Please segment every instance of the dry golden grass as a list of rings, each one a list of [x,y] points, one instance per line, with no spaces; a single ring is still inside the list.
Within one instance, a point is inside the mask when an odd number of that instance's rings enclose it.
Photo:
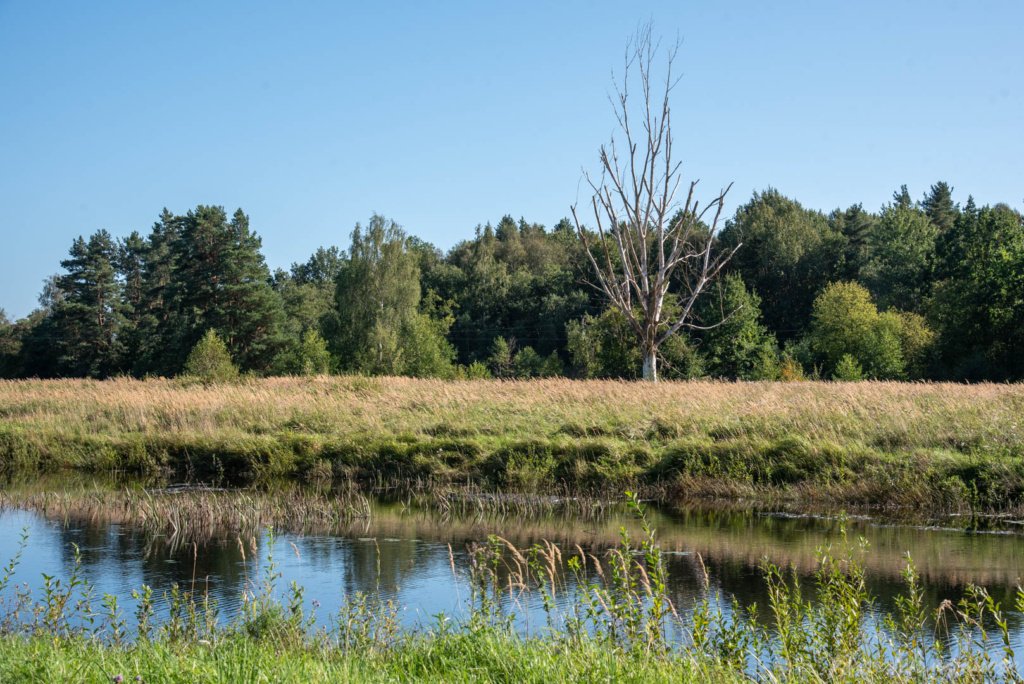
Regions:
[[[869,382],[853,383],[778,383],[666,382],[655,385],[612,381],[541,380],[533,381],[445,381],[402,378],[323,377],[260,379],[225,385],[189,385],[171,380],[108,380],[0,381],[0,419],[5,425],[56,433],[265,434],[286,430],[339,435],[436,434],[531,437],[609,435],[627,439],[649,439],[661,426],[675,436],[706,433],[718,438],[755,432],[766,439],[797,433],[811,440],[848,440],[909,446],[958,448],[971,444],[1019,446],[1024,435],[1024,386],[996,384],[973,385]]]
[[[188,384],[173,380],[0,381],[0,462],[98,469],[147,469],[153,466],[201,465],[223,454],[217,466],[228,471],[242,468],[265,475],[353,473],[455,480],[490,477],[497,486],[535,489],[551,485],[551,478],[571,484],[620,486],[642,480],[673,481],[690,492],[749,495],[751,486],[783,486],[798,493],[881,505],[893,496],[903,497],[902,505],[981,506],[1002,507],[1019,503],[1024,490],[1024,386],[996,384],[663,382],[656,385],[611,381],[447,381],[400,378],[322,377],[252,379],[225,385]],[[913,487],[918,474],[930,483],[926,490]]]

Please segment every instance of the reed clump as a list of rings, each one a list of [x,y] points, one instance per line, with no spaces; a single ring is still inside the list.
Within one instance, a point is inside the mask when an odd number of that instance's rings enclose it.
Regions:
[[[156,379],[0,381],[0,468],[145,473],[167,472],[220,484],[268,481],[282,477],[314,482],[354,481],[384,488],[425,481],[435,486],[472,483],[487,489],[544,494],[552,487],[600,495],[630,487],[666,502],[721,497],[811,505],[827,502],[853,507],[949,510],[1011,510],[1024,504],[1024,386],[999,384],[698,382],[635,383],[611,381],[448,381],[399,378],[324,377],[251,379],[203,386]]]
[[[265,528],[272,527],[298,533],[347,531],[370,520],[372,513],[370,498],[352,488],[336,488],[327,493],[308,493],[303,490],[285,487],[271,490],[254,490],[219,489],[198,485],[145,488],[134,485],[111,489],[100,487],[67,488],[60,490],[14,488],[0,492],[0,508],[17,508],[36,511],[48,518],[63,521],[72,520],[127,524],[152,538],[160,538],[173,549],[225,537],[252,538]]]

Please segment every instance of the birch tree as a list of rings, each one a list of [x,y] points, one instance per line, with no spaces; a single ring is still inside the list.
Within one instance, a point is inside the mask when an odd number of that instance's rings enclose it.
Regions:
[[[618,125],[618,134],[599,149],[600,174],[596,177],[584,171],[584,178],[592,193],[590,203],[594,221],[593,229],[585,227],[576,204],[571,209],[576,229],[596,278],[594,284],[626,318],[642,351],[644,380],[658,380],[658,349],[668,338],[684,329],[707,328],[694,320],[694,304],[739,247],[719,251],[716,239],[728,186],[705,204],[696,199],[697,179],[683,185],[681,162],[674,157],[670,98],[679,82],[672,70],[678,51],[678,42],[666,50],[664,70],[659,69],[662,47],[653,38],[650,24],[640,28],[627,46],[623,75],[610,97]]]

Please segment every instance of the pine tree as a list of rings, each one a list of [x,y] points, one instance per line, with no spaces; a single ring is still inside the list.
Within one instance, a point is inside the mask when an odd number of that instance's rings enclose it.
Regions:
[[[133,231],[127,238],[118,241],[115,264],[122,289],[122,307],[124,315],[124,322],[120,334],[125,356],[125,367],[131,368],[135,359],[139,356],[141,344],[140,331],[140,324],[144,314],[145,287],[144,270],[148,246],[146,241],[137,231]]]
[[[261,372],[269,370],[284,345],[283,332],[284,315],[280,297],[271,287],[269,270],[260,251],[261,241],[249,228],[248,217],[239,209],[229,221],[222,207],[200,205],[180,219],[180,232],[172,244],[172,283],[169,289],[171,310],[164,336],[168,343],[170,366],[180,366],[189,350],[206,330],[214,328],[219,331],[232,354],[243,369]]]
[[[69,251],[69,257],[60,263],[67,273],[58,277],[57,285],[63,296],[51,312],[56,336],[57,373],[69,376],[105,377],[117,371],[122,358],[123,347],[119,336],[124,320],[120,285],[117,281],[114,263],[117,256],[115,243],[107,231],[101,230],[91,236],[88,241],[81,237],[75,240]]]
[[[858,280],[869,256],[869,241],[878,219],[876,215],[864,210],[862,204],[854,204],[844,211],[835,210],[830,216],[830,220],[833,230],[845,238],[845,242],[840,270],[835,276],[843,280]]]
[[[180,370],[180,358],[173,353],[180,334],[176,305],[175,258],[174,247],[179,237],[181,220],[164,207],[159,219],[153,226],[147,240],[142,271],[142,290],[137,322],[137,352],[132,364],[133,372],[138,375],[149,373],[172,375]]]
[[[760,297],[748,290],[738,274],[729,274],[717,284],[702,303],[699,312],[699,319],[715,326],[702,332],[700,350],[705,358],[707,370],[712,376],[751,380],[773,379],[778,371],[778,352],[776,339],[761,322]]]
[[[869,244],[869,255],[862,272],[862,279],[882,308],[897,308],[908,311],[921,312],[930,294],[936,256],[937,228],[921,210],[909,204],[897,202],[883,208],[878,222],[874,225]]]
[[[913,203],[906,184],[903,184],[898,191],[893,192],[893,204],[898,207],[906,209],[912,207]]]
[[[921,207],[938,230],[940,235],[944,235],[952,230],[959,211],[958,206],[953,202],[952,195],[953,188],[945,182],[941,181],[931,186],[921,203]]]

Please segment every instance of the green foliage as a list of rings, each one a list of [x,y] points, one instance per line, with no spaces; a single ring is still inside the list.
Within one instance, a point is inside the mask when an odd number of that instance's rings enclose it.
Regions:
[[[542,357],[531,347],[527,346],[517,352],[512,363],[513,372],[516,378],[547,377],[553,377],[561,375],[563,371],[562,364],[556,353],[552,353],[546,357]]]
[[[283,308],[280,296],[271,288],[269,271],[260,252],[261,239],[249,229],[249,218],[239,209],[229,218],[222,207],[200,205],[183,216],[176,216],[165,210],[153,229],[141,268],[144,294],[137,310],[139,350],[132,369],[138,373],[175,374],[182,368],[189,352],[209,328],[216,329],[243,370],[265,373],[272,369],[286,343]]]
[[[803,366],[791,354],[783,353],[779,368],[778,380],[785,382],[795,382],[807,380]]]
[[[416,377],[431,377],[448,378],[453,377],[455,370],[454,362],[455,352],[445,336],[451,321],[434,318],[424,313],[415,312],[404,321],[400,331],[401,358],[403,363],[400,374]]]
[[[722,245],[727,248],[743,244],[730,263],[730,268],[741,275],[745,283],[761,298],[764,321],[783,340],[793,338],[806,328],[812,303],[816,295],[832,277],[844,248],[843,236],[836,233],[823,214],[803,208],[798,202],[785,197],[774,188],[756,194],[748,203],[740,207],[721,234]]]
[[[929,314],[939,331],[940,354],[949,375],[977,380],[984,378],[1007,380],[1024,378],[1024,278],[1024,215],[1003,204],[979,209],[969,199],[943,246],[945,280],[938,284]]]
[[[311,369],[324,369],[326,356],[307,344],[322,335],[338,370],[354,373],[454,377],[457,364],[483,363],[498,377],[638,378],[642,362],[634,331],[620,311],[606,308],[596,290],[585,283],[590,270],[573,225],[563,219],[551,229],[507,215],[446,252],[404,233],[395,223],[375,215],[365,231],[357,226],[349,255],[335,247],[319,248],[307,260],[270,274],[247,216],[240,210],[229,216],[222,207],[200,205],[180,216],[164,209],[148,234],[134,232],[116,242],[105,230],[74,241],[60,273],[47,279],[36,310],[18,321],[0,321],[0,377],[108,377],[126,372],[136,376],[177,374],[206,330],[217,329],[241,371],[258,374],[304,372],[311,354]],[[857,204],[824,216],[771,189],[756,194],[736,212],[720,236],[722,250],[743,243],[720,280],[697,301],[695,328],[661,346],[658,362],[664,377],[770,379],[780,375],[779,342],[790,356],[787,378],[800,366],[812,377],[830,378],[843,354],[850,353],[869,378],[1024,380],[1024,216],[1006,204],[978,207],[970,197],[961,209],[947,183],[938,182],[915,205],[905,185],[877,215]],[[870,307],[859,300],[846,321],[841,308],[812,315],[813,304],[830,283],[856,283],[871,293]],[[666,314],[679,314],[677,300],[664,301]]]
[[[858,381],[864,379],[864,374],[863,369],[858,361],[851,355],[847,353],[842,356],[836,364],[834,371],[832,376],[834,380],[845,381]]]
[[[812,326],[809,336],[811,349],[830,375],[835,373],[840,360],[847,354],[862,365],[867,376],[879,379],[894,379],[904,376],[906,369],[906,360],[901,347],[898,327],[894,318],[880,315],[867,289],[855,283],[836,283],[828,286],[815,301],[812,316]]]
[[[563,220],[549,232],[542,226],[504,216],[495,228],[490,225],[478,227],[474,238],[457,244],[443,260],[431,259],[431,264],[423,272],[424,286],[436,292],[442,299],[452,302],[455,313],[451,334],[461,361],[484,360],[490,356],[492,343],[498,337],[514,340],[522,347],[529,346],[543,356],[565,348],[566,323],[579,317],[596,305],[596,295],[581,282],[584,260],[574,229],[568,221]]]
[[[193,378],[208,382],[218,382],[229,381],[237,378],[239,374],[238,368],[234,364],[226,344],[214,330],[210,328],[195,346],[189,355],[184,366],[183,373],[186,377]]]
[[[458,366],[456,373],[456,378],[464,380],[485,380],[493,377],[490,371],[486,365],[479,361],[475,361],[465,366]]]
[[[704,357],[695,346],[690,338],[686,335],[679,333],[667,339],[658,350],[659,364],[659,376],[668,380],[688,380],[706,377],[706,362]]]
[[[919,379],[927,377],[935,351],[936,335],[922,315],[909,312],[891,310],[880,314],[881,325],[891,330],[898,339],[901,351],[905,362],[906,376],[911,379]]]
[[[22,342],[14,323],[9,320],[4,310],[0,307],[0,377],[15,377]]]
[[[953,188],[944,182],[940,181],[932,186],[921,202],[921,208],[936,228],[940,235],[944,235],[952,231],[959,213],[959,208],[952,199]]]
[[[567,346],[574,376],[582,378],[618,378],[639,379],[642,366],[642,355],[636,343],[636,336],[625,315],[613,307],[598,316],[587,315],[580,319],[567,324]],[[703,377],[705,373],[705,360],[686,335],[680,333],[667,339],[658,350],[661,377],[668,379],[689,379]]]
[[[544,360],[532,347],[527,346],[516,352],[512,365],[514,377],[521,378],[538,377],[541,373]]]
[[[877,229],[878,216],[864,210],[862,204],[855,204],[844,211],[836,210],[828,217],[832,229],[843,237],[842,257],[833,276],[834,280],[859,280],[870,256],[870,239]]]
[[[421,311],[419,258],[406,234],[396,223],[374,214],[365,230],[358,224],[352,234],[352,245],[347,259],[342,260],[337,272],[334,315],[325,322],[325,330],[343,370],[372,374],[450,377],[454,372],[454,351],[445,338],[450,321],[434,319]]]
[[[586,315],[581,319],[567,324],[567,341],[569,354],[577,377],[586,378],[598,378],[621,377],[636,379],[641,365],[641,353],[635,342],[635,336],[625,316],[617,309],[609,308],[597,316]]]
[[[316,375],[322,375],[330,373],[332,365],[332,359],[326,341],[320,333],[313,329],[307,329],[301,336],[298,346],[287,355],[284,364],[284,371],[292,374],[309,376]]]
[[[343,258],[337,248],[325,249],[320,247],[305,264],[293,264],[289,273],[278,269],[273,276],[273,288],[281,297],[286,315],[288,335],[293,339],[297,339],[307,330],[320,330],[324,319],[329,317],[334,308],[335,279]]]
[[[556,352],[552,352],[547,357],[543,357],[530,346],[526,346],[520,349],[516,349],[515,342],[499,336],[492,343],[491,352],[487,360],[487,365],[482,367],[488,369],[488,376],[503,378],[512,378],[523,379],[539,377],[555,377],[563,374],[563,365]]]
[[[775,379],[778,374],[779,359],[776,339],[761,322],[760,298],[746,288],[740,275],[731,273],[717,283],[700,304],[698,319],[702,326],[715,326],[700,333],[700,350],[706,361],[708,373],[715,377],[735,378],[749,380]]]
[[[56,285],[60,292],[60,298],[50,313],[54,338],[50,341],[56,357],[55,374],[71,376],[103,377],[118,371],[124,350],[121,335],[124,319],[124,306],[121,296],[121,285],[116,278],[115,261],[117,257],[116,245],[110,235],[102,229],[90,237],[88,241],[80,237],[72,245],[68,258],[60,263],[67,273],[57,278]]]
[[[490,372],[494,377],[501,378],[513,377],[514,371],[513,348],[507,339],[499,335],[493,342],[487,362],[487,366]]]
[[[861,273],[863,281],[883,308],[896,308],[907,311],[920,311],[930,293],[935,258],[938,229],[923,211],[910,205],[892,204],[884,208],[869,238],[870,256]]]

